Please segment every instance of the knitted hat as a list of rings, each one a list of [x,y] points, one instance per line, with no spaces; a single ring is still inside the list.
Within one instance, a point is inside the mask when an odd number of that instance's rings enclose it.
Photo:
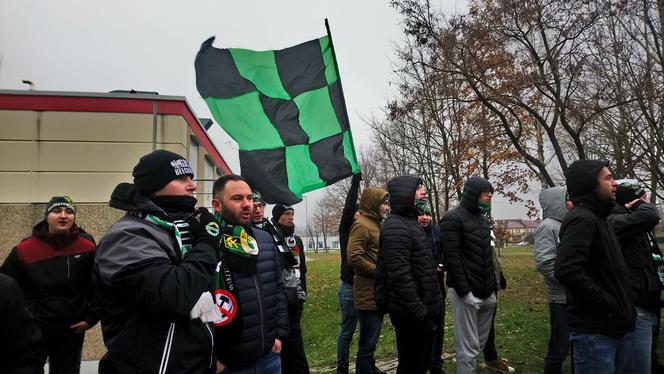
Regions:
[[[616,202],[621,205],[623,205],[640,198],[645,194],[645,190],[638,184],[638,181],[631,179],[624,179],[615,181],[618,185],[616,191]]]
[[[76,209],[75,205],[73,201],[70,197],[66,196],[53,196],[47,204],[44,216],[46,216],[53,210],[59,207],[64,207],[70,209],[76,214]]]
[[[291,206],[286,206],[282,204],[278,204],[273,207],[272,212],[272,219],[274,223],[277,223],[282,215],[287,211],[289,210],[294,211],[294,208]]]
[[[186,159],[176,153],[165,150],[157,150],[142,157],[134,168],[132,174],[134,178],[134,185],[142,195],[149,197],[172,181],[182,176],[189,176],[193,178],[194,174],[190,165]]]
[[[264,205],[266,205],[266,203],[262,197],[262,195],[259,191],[255,190],[252,193],[252,197],[254,202],[258,202]]]

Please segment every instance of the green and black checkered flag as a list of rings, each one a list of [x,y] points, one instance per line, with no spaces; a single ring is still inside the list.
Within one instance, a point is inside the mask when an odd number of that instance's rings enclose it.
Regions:
[[[203,43],[195,61],[197,87],[217,122],[238,143],[241,172],[254,189],[261,192],[267,203],[293,204],[301,201],[302,194],[334,183],[359,171],[330,35],[281,50],[259,51],[232,48],[220,49],[212,47],[214,36]]]

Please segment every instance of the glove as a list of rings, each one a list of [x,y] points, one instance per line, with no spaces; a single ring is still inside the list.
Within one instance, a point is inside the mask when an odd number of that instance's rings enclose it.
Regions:
[[[189,223],[191,232],[193,237],[193,242],[194,246],[200,243],[205,243],[215,248],[218,246],[220,235],[220,228],[213,215],[205,208],[199,208],[197,213],[188,219],[187,222]]]
[[[206,291],[202,293],[197,302],[194,306],[190,312],[190,317],[192,320],[197,318],[204,322],[219,322],[223,320],[223,316],[220,311],[218,306],[215,303],[211,293]]]
[[[473,292],[468,292],[462,299],[462,300],[465,304],[478,310],[480,309],[482,302],[482,300],[476,297],[471,293]]]

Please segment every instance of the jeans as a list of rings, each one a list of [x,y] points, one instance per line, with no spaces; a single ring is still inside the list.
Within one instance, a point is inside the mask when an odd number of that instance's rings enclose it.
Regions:
[[[340,311],[341,313],[341,323],[337,340],[337,352],[336,354],[338,367],[348,367],[349,363],[349,352],[354,332],[356,328],[358,320],[357,312],[354,308],[353,285],[344,281],[340,281],[338,294]]]
[[[78,374],[80,370],[82,347],[84,340],[84,333],[65,332],[61,334],[55,334],[43,333],[44,340],[46,341],[49,369],[49,374]]]
[[[550,319],[550,336],[547,355],[545,361],[544,374],[560,374],[561,372],[563,363],[567,356],[569,351],[569,332],[567,322],[567,304],[559,303],[549,303]]]
[[[227,367],[222,371],[222,374],[281,374],[281,364],[280,355],[277,353],[271,352],[259,359],[255,365],[249,367],[238,369],[234,369]]]
[[[570,342],[572,343],[574,366],[574,370],[575,374],[610,374],[615,373],[623,359],[624,349],[623,345],[624,341],[624,337],[616,337],[597,334],[570,332]]]
[[[374,354],[376,346],[380,333],[383,320],[383,313],[376,311],[370,311],[360,310],[357,312],[360,326],[360,334],[358,344],[358,350],[356,360],[356,374],[370,374],[374,366]]]
[[[623,367],[623,373],[629,374],[633,373],[637,374],[650,372],[652,337],[653,327],[656,323],[656,315],[641,308],[637,307],[637,317],[634,331],[626,334],[624,339],[625,355],[625,363]]]

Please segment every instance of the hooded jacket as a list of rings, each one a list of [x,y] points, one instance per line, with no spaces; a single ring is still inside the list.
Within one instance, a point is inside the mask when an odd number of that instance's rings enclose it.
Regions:
[[[197,243],[183,258],[174,234],[140,217],[148,213],[156,215],[163,219],[172,219],[170,215],[139,193],[132,184],[122,183],[116,187],[111,196],[110,206],[129,213],[111,226],[100,241],[95,260],[94,272],[101,308],[101,320],[104,342],[108,350],[99,363],[99,373],[211,373],[215,360],[213,349],[214,339],[211,327],[198,319],[191,320],[189,314],[203,292],[210,290],[216,263],[215,248],[205,243]]]
[[[627,266],[627,281],[636,306],[646,309],[655,314],[660,307],[660,292],[662,288],[652,256],[653,253],[662,255],[651,232],[660,221],[659,212],[654,206],[645,202],[637,202],[629,209],[617,204],[607,219],[609,223],[613,228],[619,240]]]
[[[84,320],[92,327],[99,321],[98,309],[94,296],[91,276],[96,246],[92,237],[75,224],[65,240],[57,241],[48,235],[48,223],[44,219],[33,228],[33,234],[14,247],[0,269],[0,272],[15,279],[25,296],[28,308],[44,335],[57,335],[71,332],[70,325]]]
[[[439,318],[442,305],[442,297],[431,247],[422,228],[417,220],[417,213],[415,209],[415,193],[418,186],[422,184],[421,179],[415,176],[400,176],[389,180],[388,187],[390,198],[391,212],[381,229],[375,295],[382,309],[386,309],[389,313],[404,316],[428,327]]]
[[[567,288],[568,322],[570,331],[585,333],[619,336],[634,329],[636,313],[632,299],[628,293],[628,289],[624,281],[627,275],[625,261],[613,229],[607,224],[606,219],[614,202],[598,200],[596,189],[598,185],[597,176],[606,163],[602,161],[592,160],[578,160],[570,165],[566,177],[567,189],[574,206],[566,215],[561,226],[558,254],[554,267],[554,276]]]
[[[351,226],[347,248],[348,262],[354,272],[353,287],[355,308],[359,310],[378,310],[374,300],[374,286],[376,270],[376,265],[379,247],[380,225],[382,218],[380,214],[380,207],[388,195],[385,190],[377,188],[366,188],[363,192],[360,200],[359,209],[361,215]]]
[[[459,206],[447,212],[443,217],[440,224],[442,239],[443,260],[447,273],[447,286],[453,288],[459,297],[465,296],[468,292],[472,292],[474,296],[485,299],[498,289],[493,257],[493,248],[491,244],[491,228],[488,220],[481,212],[478,206],[480,193],[492,190],[492,186],[486,179],[479,177],[471,177],[464,185],[463,194]]]
[[[566,187],[553,187],[543,190],[539,195],[539,201],[543,211],[543,220],[538,226],[534,234],[534,256],[537,269],[543,276],[547,292],[548,301],[551,303],[566,303],[565,289],[559,281],[554,277],[554,265],[556,260],[559,242],[559,233],[562,222],[568,210],[565,204],[566,200]]]

